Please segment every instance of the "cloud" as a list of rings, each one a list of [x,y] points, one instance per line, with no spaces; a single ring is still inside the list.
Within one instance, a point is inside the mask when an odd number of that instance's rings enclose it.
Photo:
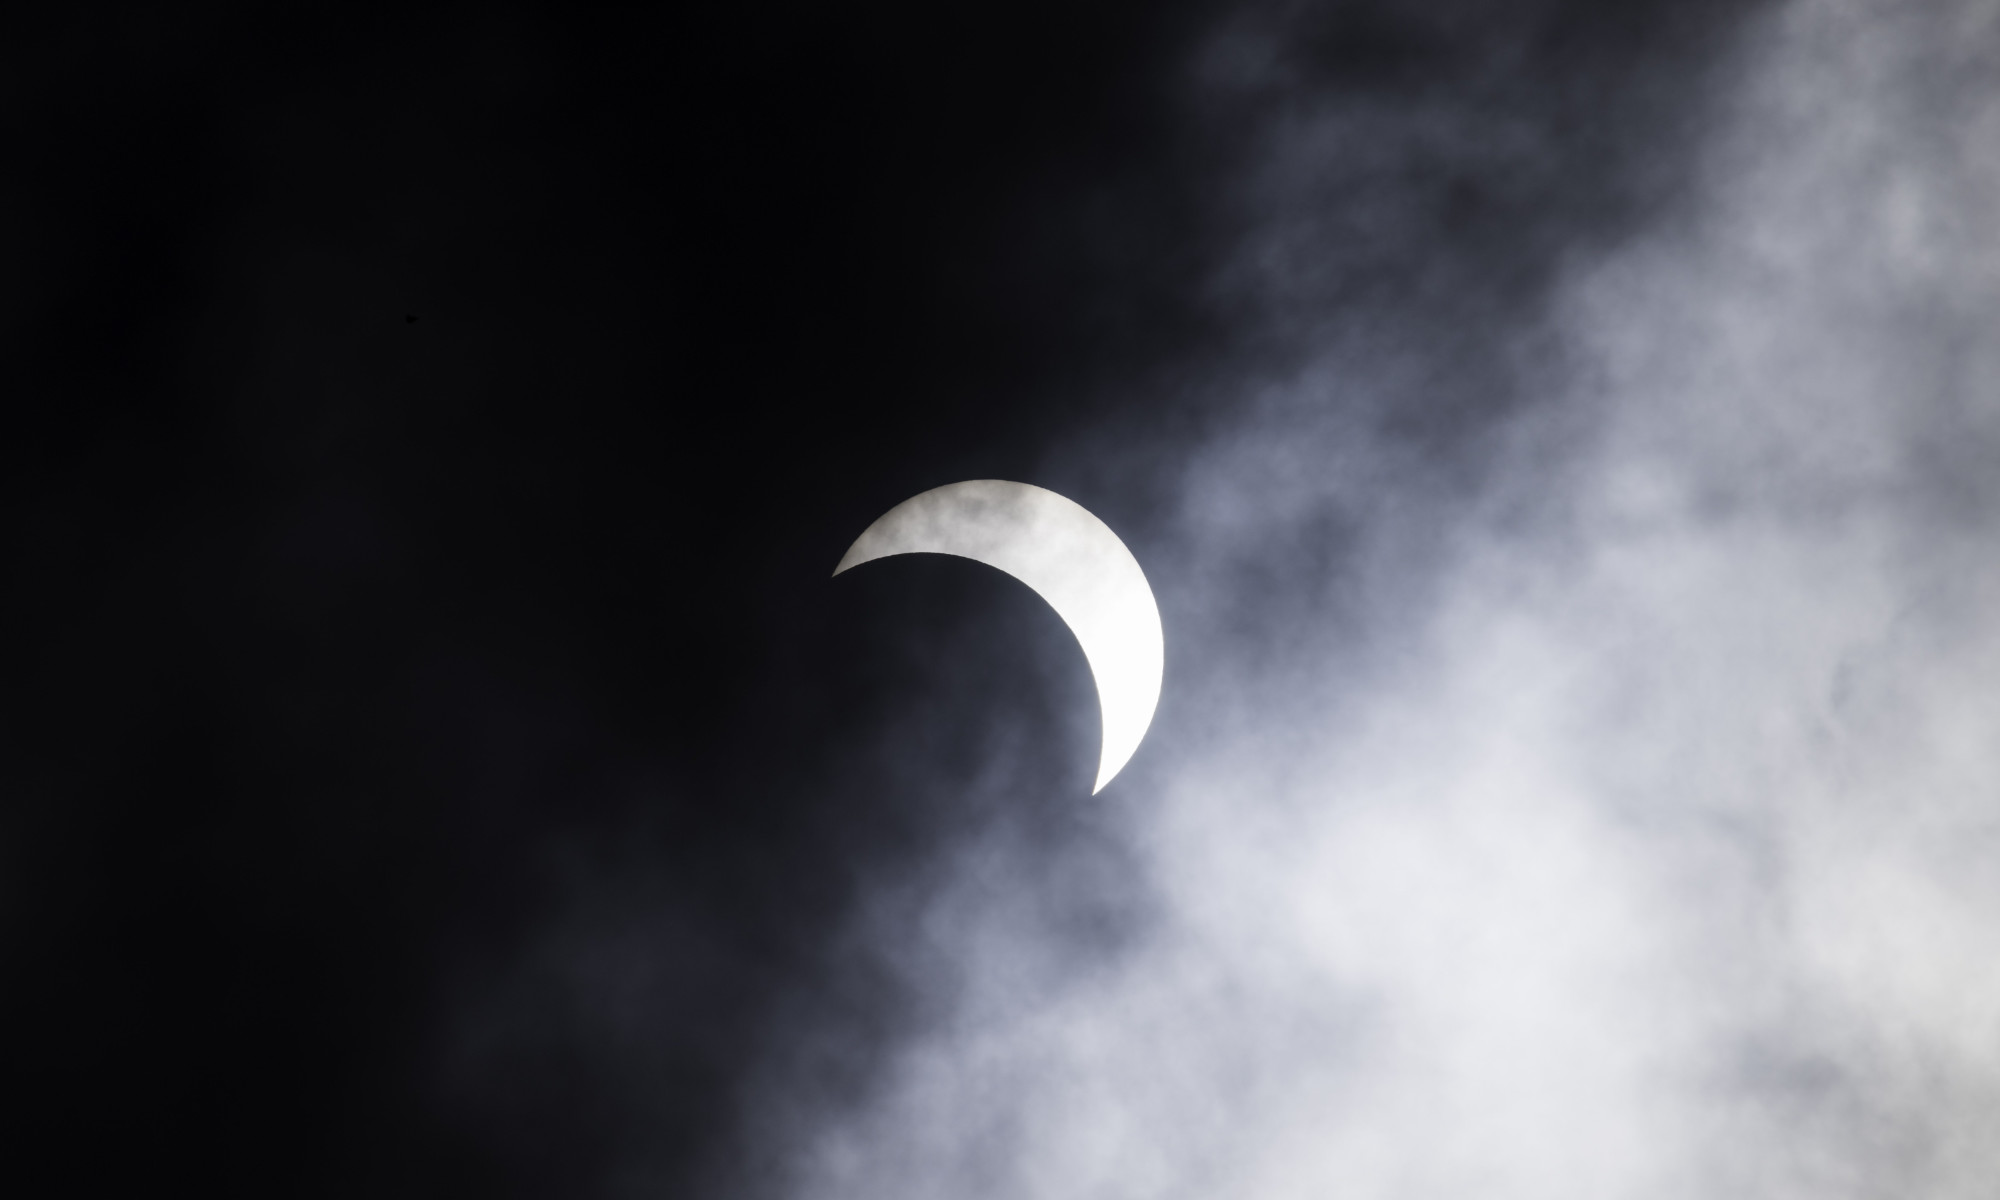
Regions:
[[[1286,28],[1226,30],[1204,61],[1203,94],[1225,108],[1252,77],[1261,139],[1222,205],[1242,224],[1214,293],[1247,326],[1240,355],[1201,365],[1220,415],[1199,442],[1140,448],[1181,499],[1149,570],[1168,616],[1168,695],[1150,743],[1106,801],[1104,823],[1141,861],[1151,908],[1133,936],[1079,956],[1070,900],[1102,886],[1086,867],[995,827],[918,882],[887,887],[854,932],[935,1001],[871,1091],[840,1111],[771,1119],[794,1194],[815,1199],[919,1197],[1978,1197],[2000,1170],[2000,598],[2000,217],[2000,6],[1801,0],[1757,17],[1715,58],[1683,189],[1622,226],[1573,211],[1522,236],[1550,240],[1546,286],[1493,285],[1490,312],[1455,295],[1508,270],[1502,229],[1458,236],[1448,214],[1412,209],[1433,189],[1368,182],[1412,165],[1476,191],[1550,166],[1534,107],[1478,112],[1480,77],[1452,102],[1399,110],[1274,67]],[[1402,414],[1481,379],[1495,388],[1487,417],[1453,417],[1454,446],[1398,426]]]

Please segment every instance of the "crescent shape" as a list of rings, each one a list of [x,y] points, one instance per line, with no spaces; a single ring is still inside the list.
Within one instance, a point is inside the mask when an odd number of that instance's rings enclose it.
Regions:
[[[838,563],[834,576],[861,564],[892,555],[925,552],[965,557],[996,567],[1028,585],[1055,609],[1079,642],[1092,672],[1100,703],[1102,739],[1100,763],[1093,794],[1099,793],[1137,751],[1156,709],[1163,676],[1163,631],[1154,595],[1136,559],[1122,541],[1094,514],[1059,494],[1027,484],[997,480],[973,480],[931,489],[895,506],[865,529]]]

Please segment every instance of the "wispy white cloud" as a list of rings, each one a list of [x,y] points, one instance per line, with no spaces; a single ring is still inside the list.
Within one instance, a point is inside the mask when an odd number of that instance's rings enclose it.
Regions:
[[[798,1196],[961,1197],[1979,1197],[2000,1172],[2000,735],[2000,5],[1799,0],[1753,25],[1717,92],[1686,202],[1610,247],[1579,254],[1510,337],[1558,346],[1510,382],[1542,393],[1489,432],[1472,476],[1449,475],[1380,429],[1397,391],[1425,386],[1423,328],[1363,325],[1305,276],[1358,269],[1345,249],[1394,209],[1314,209],[1325,139],[1280,132],[1250,185],[1243,250],[1217,287],[1257,298],[1245,311],[1324,340],[1300,362],[1216,365],[1237,415],[1179,460],[1178,558],[1150,571],[1169,616],[1168,700],[1110,815],[1142,856],[1158,906],[1142,936],[1080,966],[1039,891],[1078,884],[999,833],[876,908],[876,936],[939,1001],[870,1098],[788,1143]],[[1207,70],[1267,70],[1240,31]],[[1259,571],[1294,601],[1246,602],[1240,580]],[[1457,143],[1476,130],[1440,124],[1423,136]]]

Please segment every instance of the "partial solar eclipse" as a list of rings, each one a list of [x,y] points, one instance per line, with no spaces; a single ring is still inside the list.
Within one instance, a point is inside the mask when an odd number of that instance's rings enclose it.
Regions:
[[[1154,595],[1136,559],[1108,526],[1087,510],[1057,493],[1027,484],[997,480],[972,480],[928,490],[890,509],[862,532],[840,561],[833,575],[878,558],[910,553],[948,554],[985,563],[1018,578],[1051,605],[1077,638],[1091,669],[1100,702],[1102,737],[1100,764],[1092,794],[1099,792],[1131,759],[1148,729],[1158,701],[1163,675],[1163,631]]]

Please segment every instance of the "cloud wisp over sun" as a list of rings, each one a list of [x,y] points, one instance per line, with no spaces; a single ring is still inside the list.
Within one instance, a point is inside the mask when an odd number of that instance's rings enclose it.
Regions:
[[[818,1200],[1188,1197],[1977,1197],[2000,1169],[2000,516],[2000,8],[1801,0],[1760,14],[1718,58],[1670,199],[1627,227],[1579,234],[1520,312],[1453,326],[1424,289],[1457,287],[1447,252],[1410,258],[1409,304],[1372,319],[1341,291],[1373,269],[1356,246],[1415,216],[1327,178],[1427,152],[1479,179],[1492,163],[1536,162],[1538,129],[1473,109],[1385,113],[1290,78],[1265,51],[1286,33],[1247,25],[1219,36],[1191,83],[1205,98],[1251,78],[1272,94],[1246,167],[1218,202],[1237,222],[1213,291],[1263,346],[1194,371],[1218,415],[1195,440],[1078,444],[1074,458],[1133,461],[1178,504],[1140,553],[1168,624],[1167,690],[1148,746],[1099,805],[1143,865],[1149,912],[1129,936],[1095,956],[1066,955],[1046,890],[1092,885],[1029,866],[1035,848],[994,831],[923,882],[888,890],[855,929],[934,1000],[869,1093],[841,1111],[771,1122],[796,1195]],[[1514,399],[1460,445],[1425,444],[1391,427],[1399,397],[1441,385],[1469,338]],[[1478,219],[1479,202],[1448,189],[1438,223]]]

